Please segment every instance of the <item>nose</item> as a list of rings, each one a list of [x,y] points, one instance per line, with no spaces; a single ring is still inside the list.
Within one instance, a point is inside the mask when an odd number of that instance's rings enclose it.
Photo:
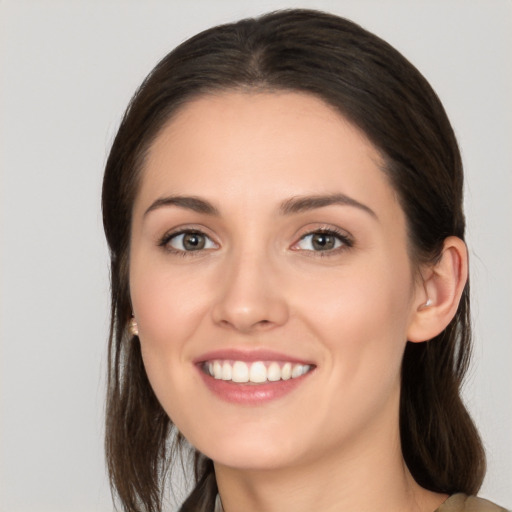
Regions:
[[[269,330],[286,323],[289,317],[289,310],[284,291],[280,284],[279,273],[268,259],[245,253],[226,262],[226,269],[221,278],[222,283],[216,300],[212,308],[213,321],[221,327],[234,329],[242,333],[247,334]]]

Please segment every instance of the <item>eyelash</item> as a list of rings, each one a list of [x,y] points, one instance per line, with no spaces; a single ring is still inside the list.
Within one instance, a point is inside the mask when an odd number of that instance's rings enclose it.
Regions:
[[[166,251],[174,255],[185,257],[197,256],[204,252],[204,251],[209,249],[199,249],[195,251],[189,251],[177,249],[173,248],[170,244],[171,240],[179,236],[188,234],[193,235],[198,235],[204,237],[214,243],[212,239],[206,234],[200,230],[191,228],[185,228],[178,231],[167,233],[162,237],[158,244],[161,247]]]
[[[313,257],[327,257],[334,256],[353,247],[354,243],[351,237],[347,233],[332,227],[321,227],[308,232],[301,236],[297,243],[292,244],[295,246],[308,237],[313,235],[320,234],[334,237],[341,242],[341,246],[333,249],[323,251],[303,250],[301,251],[305,253],[314,253],[307,255]]]
[[[341,246],[333,249],[321,251],[294,249],[306,253],[314,253],[314,256],[323,257],[333,256],[354,246],[353,240],[346,233],[331,227],[327,228],[321,227],[308,232],[302,235],[297,242],[292,245],[295,246],[308,237],[318,234],[321,234],[334,237],[341,242]],[[191,228],[189,229],[182,229],[175,232],[167,233],[159,240],[158,245],[171,254],[183,257],[190,257],[197,256],[209,249],[199,249],[195,251],[191,251],[176,249],[170,246],[170,241],[181,235],[190,234],[198,235],[206,238],[215,244],[209,236],[200,230]],[[313,257],[313,254],[308,255]]]

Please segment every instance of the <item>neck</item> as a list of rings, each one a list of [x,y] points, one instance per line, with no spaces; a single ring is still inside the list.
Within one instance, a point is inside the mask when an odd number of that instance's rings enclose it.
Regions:
[[[249,512],[261,511],[270,512],[308,512],[312,510],[356,512],[378,510],[384,512],[433,512],[448,497],[422,489],[414,480],[407,468],[402,456],[397,421],[390,423],[391,429],[385,429],[381,422],[373,436],[368,431],[359,436],[359,440],[350,440],[349,447],[325,454],[316,459],[306,459],[303,463],[276,469],[246,469],[234,468],[215,463],[216,477],[224,512],[235,512],[242,510]]]

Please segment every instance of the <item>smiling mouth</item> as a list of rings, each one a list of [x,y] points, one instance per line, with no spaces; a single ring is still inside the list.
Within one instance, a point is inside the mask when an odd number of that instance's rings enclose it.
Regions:
[[[279,361],[259,361],[249,362],[234,360],[213,360],[203,362],[200,367],[203,372],[217,380],[230,381],[234,383],[238,383],[261,384],[295,379],[308,373],[314,369],[314,365]]]

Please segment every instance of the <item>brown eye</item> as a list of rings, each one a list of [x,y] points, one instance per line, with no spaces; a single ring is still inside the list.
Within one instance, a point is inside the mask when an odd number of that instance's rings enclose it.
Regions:
[[[185,250],[198,250],[203,249],[206,244],[205,237],[198,233],[188,233],[183,235],[183,239],[182,243]]]
[[[335,248],[336,238],[332,235],[321,233],[312,234],[312,238],[311,242],[314,249],[319,251],[323,250],[327,250]]]
[[[205,249],[211,249],[216,247],[215,243],[207,236],[203,233],[192,231],[183,232],[173,235],[166,240],[166,245],[175,250],[185,252],[197,251]]]
[[[307,251],[328,251],[336,249],[346,245],[351,245],[346,238],[340,235],[330,232],[315,232],[306,235],[300,239],[300,240],[297,244],[297,248]]]

